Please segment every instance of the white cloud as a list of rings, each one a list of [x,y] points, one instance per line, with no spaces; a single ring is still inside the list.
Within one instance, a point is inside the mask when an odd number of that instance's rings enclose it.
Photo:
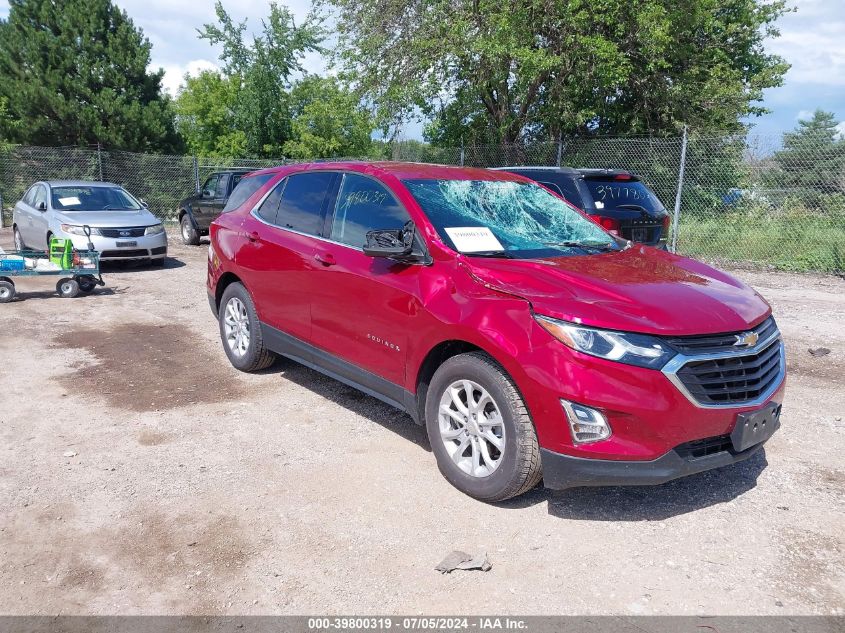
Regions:
[[[837,132],[838,130],[838,135],[840,139],[845,139],[845,121],[841,121],[836,127]]]
[[[813,116],[814,112],[809,110],[800,110],[797,114],[795,118],[797,120],[810,120]]]
[[[164,66],[165,73],[162,83],[164,89],[172,96],[176,96],[180,87],[184,82],[184,78],[186,74],[194,76],[198,75],[202,70],[216,70],[219,68],[216,63],[205,59],[198,59],[190,61],[183,65],[173,64]]]

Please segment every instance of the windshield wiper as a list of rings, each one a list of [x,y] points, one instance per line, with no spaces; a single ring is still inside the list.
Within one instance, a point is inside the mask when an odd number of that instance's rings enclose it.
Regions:
[[[500,258],[515,259],[514,255],[510,253],[505,251],[491,250],[485,251],[479,251],[462,253],[467,256],[472,256],[494,258]]]
[[[588,250],[607,251],[611,251],[615,250],[613,244],[602,242],[589,242],[567,241],[560,242],[546,243],[546,246],[555,247],[580,248]]]

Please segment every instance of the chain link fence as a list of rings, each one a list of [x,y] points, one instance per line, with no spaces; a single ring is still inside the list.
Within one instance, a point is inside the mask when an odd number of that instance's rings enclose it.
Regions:
[[[485,167],[558,165],[631,170],[642,178],[674,216],[670,241],[679,253],[716,263],[842,274],[845,270],[845,140],[818,139],[781,146],[781,139],[728,136],[705,137],[692,135],[672,138],[573,138],[554,143],[437,148],[415,141],[395,142],[390,149],[393,160]],[[111,181],[120,184],[147,203],[151,211],[166,222],[175,220],[179,200],[195,192],[211,172],[228,168],[256,169],[288,163],[283,159],[241,159],[219,160],[192,157],[144,154],[73,147],[56,148],[9,146],[0,148],[0,190],[3,226],[10,225],[12,208],[31,184],[39,180],[75,179]]]

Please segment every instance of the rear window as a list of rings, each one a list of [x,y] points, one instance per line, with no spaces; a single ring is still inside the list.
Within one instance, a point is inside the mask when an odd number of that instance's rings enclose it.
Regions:
[[[232,211],[238,208],[244,203],[265,184],[272,178],[273,174],[269,173],[248,177],[235,176],[240,179],[232,192],[223,210],[224,213]]]
[[[599,211],[603,209],[643,209],[651,213],[662,211],[664,207],[652,192],[641,181],[633,180],[616,180],[609,178],[585,178],[585,183],[590,194],[595,209]]]
[[[331,186],[337,174],[333,172],[309,172],[295,174],[288,177],[288,181],[283,191],[276,218],[276,225],[309,235],[320,235],[323,222],[323,206]]]

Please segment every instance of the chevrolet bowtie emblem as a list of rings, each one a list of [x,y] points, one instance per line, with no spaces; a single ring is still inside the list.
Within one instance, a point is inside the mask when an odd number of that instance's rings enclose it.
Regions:
[[[733,344],[736,346],[740,346],[753,347],[757,342],[760,336],[755,332],[751,331],[736,335],[736,342]]]

